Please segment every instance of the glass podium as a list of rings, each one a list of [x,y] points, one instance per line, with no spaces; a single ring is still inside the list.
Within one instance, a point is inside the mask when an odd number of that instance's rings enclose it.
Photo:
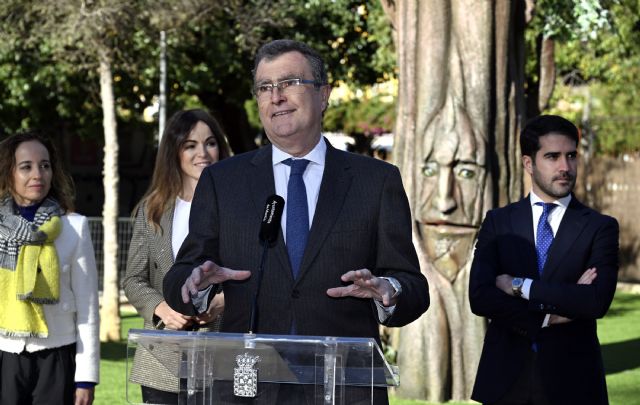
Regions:
[[[300,404],[373,404],[376,393],[380,394],[380,387],[399,386],[399,374],[397,368],[388,364],[375,340],[371,338],[356,338],[199,332],[161,331],[134,329],[129,331],[127,355],[127,403],[138,404],[135,398],[139,398],[140,385],[130,382],[129,374],[135,354],[151,356],[165,369],[159,370],[148,369],[148,373],[161,372],[170,374],[181,379],[178,405],[241,404],[279,404],[283,403]]]

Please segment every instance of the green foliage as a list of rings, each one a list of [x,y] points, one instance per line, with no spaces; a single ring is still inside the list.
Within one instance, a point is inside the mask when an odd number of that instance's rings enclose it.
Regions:
[[[556,28],[543,32],[556,38],[555,56],[558,80],[549,112],[567,114],[577,123],[581,122],[586,100],[585,85],[589,88],[589,124],[595,135],[593,149],[595,153],[615,155],[640,152],[640,83],[637,79],[640,75],[640,3],[635,0],[599,1],[595,0],[567,2],[556,0],[545,0],[538,3],[537,8],[539,12],[527,33],[529,49],[534,49],[535,36],[542,32],[542,26],[552,14],[566,24],[554,23]],[[535,77],[535,58],[527,58],[527,76]]]
[[[380,134],[392,132],[395,119],[395,104],[391,103],[380,96],[364,99],[357,99],[340,102],[335,105],[331,105],[326,111],[324,121],[324,129],[333,132],[344,132],[348,134],[381,135]]]
[[[0,133],[11,133],[19,129],[40,127],[54,133],[64,130],[70,130],[82,135],[101,133],[101,113],[97,104],[89,95],[96,84],[92,81],[95,77],[74,70],[73,66],[63,62],[56,62],[49,47],[44,43],[33,47],[18,39],[17,40],[4,42],[0,49]]]
[[[289,24],[283,24],[267,33],[269,38],[288,37],[306,42],[316,49],[324,56],[327,63],[331,82],[341,80],[359,85],[370,84],[387,79],[384,75],[395,71],[395,58],[392,43],[391,28],[378,1],[346,0],[337,0],[331,1],[315,0],[298,3],[292,7],[296,11],[290,14],[292,19]],[[304,31],[299,29],[305,27]]]
[[[575,0],[571,1],[561,0],[538,0],[535,5],[536,9],[538,29],[545,37],[552,37],[559,40],[596,40],[600,32],[610,26],[610,16],[608,7],[616,1],[600,0]]]
[[[286,0],[211,1],[203,0],[166,0],[131,2],[123,0],[86,2],[81,11],[76,0],[29,2],[7,0],[0,3],[0,103],[0,132],[12,132],[25,127],[46,127],[58,131],[100,137],[102,121],[97,71],[98,49],[106,49],[113,59],[114,91],[120,136],[126,136],[127,124],[142,121],[143,113],[158,97],[159,29],[167,30],[168,76],[168,113],[184,108],[204,107],[220,116],[233,138],[241,128],[245,117],[229,114],[229,110],[244,113],[244,104],[251,105],[251,95],[253,55],[258,46],[273,38],[294,38],[308,43],[325,55],[332,82],[344,81],[357,85],[369,85],[392,76],[395,66],[391,29],[378,1],[349,0],[293,2]]]

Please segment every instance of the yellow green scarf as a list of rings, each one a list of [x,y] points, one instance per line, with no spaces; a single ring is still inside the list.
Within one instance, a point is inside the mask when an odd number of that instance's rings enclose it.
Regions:
[[[23,237],[16,236],[7,242],[6,235],[0,235],[0,239],[4,239],[1,248],[5,248],[9,252],[13,251],[12,247],[5,247],[20,240],[19,252],[15,261],[15,269],[6,264],[11,260],[2,260],[3,264],[0,270],[0,334],[8,336],[33,337],[39,337],[43,338],[48,336],[48,329],[42,304],[56,304],[59,299],[60,289],[59,264],[54,242],[62,230],[62,225],[60,217],[49,212],[35,219],[33,224],[20,218],[30,226],[30,235],[25,240],[24,236],[28,232],[22,232]],[[44,220],[39,227],[35,224]]]

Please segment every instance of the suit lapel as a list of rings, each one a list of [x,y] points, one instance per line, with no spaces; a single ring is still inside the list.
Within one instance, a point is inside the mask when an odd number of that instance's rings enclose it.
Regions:
[[[307,244],[300,268],[300,274],[297,280],[302,278],[319,252],[321,247],[334,225],[340,212],[351,184],[352,176],[349,172],[350,164],[345,158],[347,155],[335,149],[326,139],[327,148],[324,171],[319,193],[318,200]]]
[[[548,280],[552,276],[554,272],[558,271],[559,265],[562,260],[567,254],[570,248],[579,236],[584,228],[588,221],[588,215],[589,211],[573,196],[570,203],[565,212],[555,237],[549,251],[543,272],[543,279]]]
[[[533,219],[530,199],[527,197],[515,204],[511,213],[511,223],[514,235],[525,242],[520,246],[524,247],[522,252],[513,252],[517,254],[521,257],[521,262],[524,269],[523,276],[534,279],[538,279],[539,277],[536,266],[536,257],[535,244],[533,230]]]
[[[272,159],[272,146],[269,145],[257,151],[251,162],[251,166],[247,175],[251,190],[251,195],[253,200],[254,210],[258,215],[262,215],[267,198],[275,193],[275,186]],[[280,268],[284,269],[292,280],[292,273],[282,232],[279,232],[278,240],[274,248],[277,257],[281,264]]]

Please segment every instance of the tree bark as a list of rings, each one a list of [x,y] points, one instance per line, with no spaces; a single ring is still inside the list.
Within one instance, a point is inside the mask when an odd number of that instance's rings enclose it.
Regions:
[[[469,400],[481,351],[486,322],[470,312],[467,293],[468,281],[476,233],[487,210],[519,199],[522,194],[522,175],[517,138],[524,109],[524,1],[498,0],[494,1],[454,0],[381,0],[394,27],[399,71],[399,90],[393,156],[402,173],[415,221],[414,240],[423,271],[430,283],[431,307],[420,319],[401,330],[398,344],[398,359],[403,383],[397,392],[399,396],[436,401]]]
[[[104,238],[103,242],[104,260],[104,269],[103,292],[101,308],[101,316],[100,337],[101,341],[120,341],[120,335],[119,296],[117,258],[118,245],[117,240],[118,194],[118,168],[117,164],[118,154],[117,126],[116,121],[110,53],[106,50],[99,50],[100,93],[103,112],[103,124],[105,140],[104,151],[104,159],[103,182],[105,199],[103,209],[103,226]]]

